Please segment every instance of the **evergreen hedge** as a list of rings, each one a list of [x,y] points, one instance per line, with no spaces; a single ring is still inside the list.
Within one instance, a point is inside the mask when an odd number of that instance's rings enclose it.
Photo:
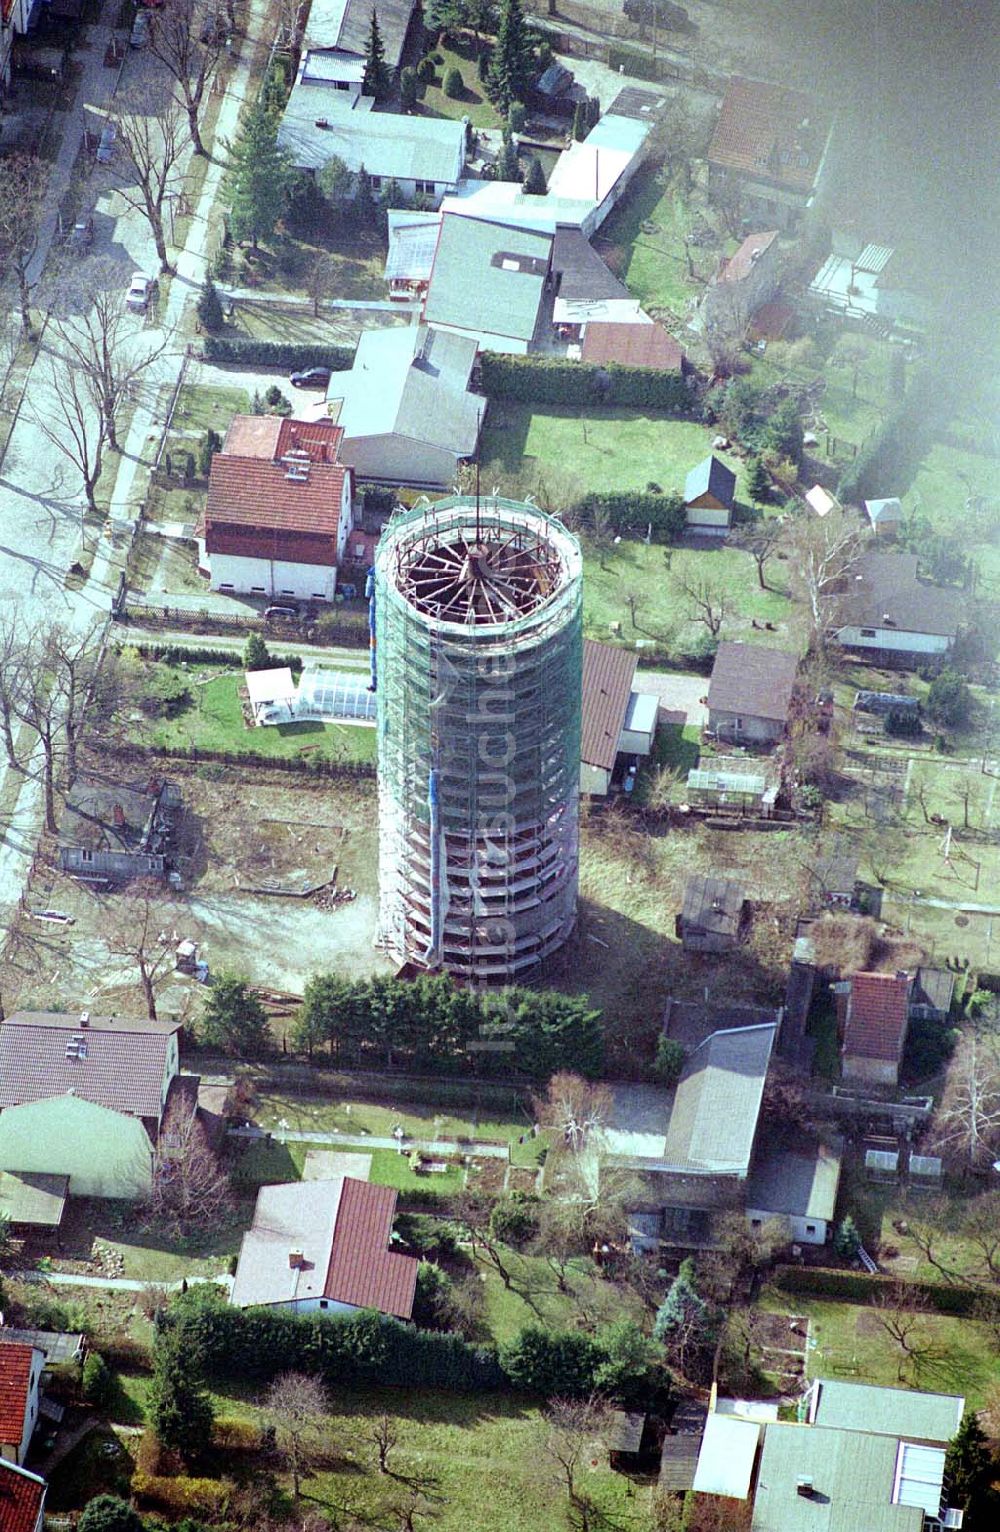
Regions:
[[[269,341],[252,337],[242,338],[237,337],[208,335],[203,339],[202,354],[205,361],[218,365],[232,365],[246,368],[261,367],[272,367],[290,370],[303,370],[315,367],[327,367],[334,371],[351,369],[355,348],[332,345],[303,345],[299,343]]]
[[[602,515],[616,532],[644,537],[649,527],[656,542],[674,542],[684,533],[687,524],[686,513],[682,497],[676,492],[666,494],[634,491],[593,492],[580,499],[572,509],[572,515],[584,529],[592,529]]]
[[[776,1271],[776,1284],[788,1293],[813,1294],[852,1303],[866,1304],[886,1289],[900,1287],[899,1280],[886,1274],[818,1267],[781,1266]],[[914,1303],[924,1302],[938,1314],[966,1317],[972,1314],[983,1299],[982,1289],[964,1285],[933,1281],[913,1281],[904,1283],[906,1291],[912,1295]]]
[[[487,398],[532,404],[633,407],[688,413],[693,405],[683,374],[611,363],[600,367],[557,358],[511,355],[486,351],[480,358],[480,385]]]
[[[612,71],[622,72],[635,78],[653,81],[659,80],[661,76],[661,63],[650,54],[641,49],[619,43],[609,45],[607,64]]]

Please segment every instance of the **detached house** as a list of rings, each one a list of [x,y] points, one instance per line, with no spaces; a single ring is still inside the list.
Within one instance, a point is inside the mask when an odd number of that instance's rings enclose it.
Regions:
[[[2,1342],[0,1346],[0,1458],[18,1465],[23,1464],[39,1417],[40,1405],[40,1389],[45,1360],[44,1352],[38,1347],[16,1342]],[[0,1516],[0,1527],[6,1528],[6,1523]]]
[[[291,598],[332,601],[352,522],[353,472],[339,460],[343,429],[329,421],[306,422],[279,418],[236,415],[230,425],[221,451],[213,456],[206,507],[197,532],[200,569],[209,575],[212,590],[261,596],[278,601]]]
[[[754,312],[774,295],[779,285],[778,258],[778,230],[749,234],[735,253],[721,262],[702,299],[702,305],[706,326],[710,330],[723,329],[742,336]]]
[[[9,1461],[0,1461],[0,1527],[5,1532],[43,1532],[46,1485],[44,1479]]]
[[[871,552],[858,559],[844,581],[845,588],[837,599],[831,627],[838,642],[845,648],[878,657],[885,662],[944,657],[952,647],[961,626],[967,598],[957,589],[935,586],[918,578],[918,555],[909,553]]]
[[[724,640],[718,647],[708,690],[708,728],[722,739],[771,745],[783,737],[789,719],[798,665],[795,654],[762,646]]]
[[[19,1012],[0,1023],[0,1169],[20,1177],[30,1174],[64,1178],[70,1195],[139,1200],[151,1186],[153,1155],[170,1101],[179,1089],[178,1023],[44,1012]]]
[[[831,115],[818,105],[815,98],[785,86],[734,77],[729,82],[708,152],[710,190],[724,195],[731,186],[737,189],[739,210],[745,219],[784,231],[792,228],[814,199],[823,171],[832,125]]]
[[[424,302],[423,317],[430,326],[475,338],[479,348],[522,355],[533,349],[551,327],[553,299],[552,261],[553,235],[446,211],[442,219],[430,281]]]
[[[712,536],[725,536],[730,528],[737,475],[713,453],[691,469],[685,481],[684,500],[689,531]]]
[[[911,980],[908,974],[858,973],[836,989],[842,1044],[842,1062],[844,1078],[891,1086],[897,1084],[909,1024]]]
[[[303,52],[309,63],[312,77],[323,79],[350,98],[360,94],[364,73],[373,11],[377,18],[386,63],[392,71],[400,67],[410,22],[416,7],[415,0],[345,0],[311,0],[303,38]]]
[[[140,877],[164,878],[167,873],[174,817],[181,804],[180,792],[174,784],[157,780],[131,786],[93,777],[77,779],[67,797],[59,828],[59,868],[82,881],[102,884]]]
[[[337,157],[354,176],[364,167],[376,194],[394,182],[403,201],[412,202],[417,196],[435,206],[458,186],[465,163],[466,127],[462,120],[413,116],[373,111],[371,97],[345,97],[336,86],[301,73],[286,105],[279,131],[279,143],[299,170],[314,173]]]
[[[329,1179],[261,1187],[251,1229],[244,1235],[230,1301],[237,1307],[268,1306],[295,1313],[345,1313],[367,1308],[405,1320],[412,1315],[418,1260],[389,1249],[397,1195],[393,1189],[344,1175]]]

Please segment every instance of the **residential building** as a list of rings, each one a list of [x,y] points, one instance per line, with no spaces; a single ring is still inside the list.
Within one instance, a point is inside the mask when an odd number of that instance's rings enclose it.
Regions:
[[[921,1442],[943,1446],[950,1442],[958,1431],[965,1408],[964,1397],[841,1381],[817,1379],[808,1394],[806,1418],[809,1424],[831,1429],[864,1431],[883,1436],[910,1436]]]
[[[1,1342],[0,1347],[0,1459],[19,1465],[23,1464],[39,1418],[41,1384],[45,1361],[44,1352],[38,1347],[16,1342]]]
[[[725,536],[730,528],[737,475],[715,455],[711,454],[689,471],[685,483],[684,497],[688,530],[705,535]]]
[[[43,1532],[46,1484],[43,1478],[11,1462],[0,1460],[0,1526],[4,1532]]]
[[[284,110],[277,138],[297,169],[315,173],[336,156],[355,175],[364,167],[376,194],[394,181],[402,201],[411,202],[417,197],[434,207],[458,186],[465,163],[466,127],[462,120],[413,116],[372,110],[372,99],[363,95],[352,100],[330,85],[299,76]]]
[[[424,301],[423,319],[436,328],[473,337],[480,348],[523,355],[535,347],[552,325],[552,236],[444,211],[429,288]]]
[[[384,277],[389,289],[389,299],[408,302],[421,299],[430,281],[440,228],[442,213],[394,209],[388,211],[388,248]]]
[[[4,1217],[13,1231],[20,1235],[57,1231],[61,1224],[68,1194],[69,1176],[26,1172],[16,1173],[0,1170],[0,1216]]]
[[[746,907],[745,893],[741,886],[729,880],[710,876],[698,875],[689,878],[685,885],[682,909],[676,919],[676,934],[685,951],[717,954],[733,950],[740,940]]]
[[[179,1086],[178,1022],[155,1021],[42,1012],[19,1012],[0,1023],[0,1169],[21,1177],[35,1174],[67,1178],[70,1195],[131,1199],[147,1195],[151,1182],[153,1153],[172,1094]]]
[[[396,1190],[344,1175],[327,1179],[261,1187],[251,1228],[243,1239],[230,1302],[239,1307],[263,1305],[297,1313],[345,1313],[367,1308],[405,1320],[412,1316],[418,1260],[389,1249],[397,1197]]]
[[[915,972],[909,994],[909,1018],[945,1022],[950,1016],[956,981],[955,974],[948,970],[919,966]]]
[[[908,1029],[911,979],[906,973],[891,974],[862,972],[835,987],[842,1040],[842,1068],[845,1079],[889,1086],[897,1084]]]
[[[708,726],[711,732],[726,740],[771,746],[783,737],[789,720],[798,665],[795,653],[741,642],[724,641],[719,644],[708,689]]]
[[[877,539],[884,540],[894,539],[898,535],[902,519],[902,505],[898,496],[880,499],[864,500],[864,507],[874,534]]]
[[[757,1143],[745,1191],[746,1215],[753,1229],[762,1229],[766,1224],[778,1222],[783,1226],[788,1239],[801,1244],[824,1245],[834,1220],[841,1169],[842,1146],[839,1140],[824,1141],[805,1134],[792,1146],[775,1141]]]
[[[635,690],[636,655],[622,648],[584,638],[583,646],[580,792],[602,797],[608,793],[620,756],[646,757],[651,753],[655,734],[659,704],[657,695]]]
[[[876,333],[887,334],[893,325],[920,326],[927,318],[927,306],[905,285],[901,257],[890,247],[835,233],[833,250],[822,263],[807,287],[806,298],[816,310],[863,323]]]
[[[735,338],[742,338],[756,310],[774,296],[780,284],[778,230],[749,234],[732,256],[723,259],[702,297],[702,306],[706,327],[710,331],[723,331]]]
[[[360,90],[370,34],[372,11],[376,14],[387,66],[393,71],[400,67],[408,31],[416,4],[414,0],[364,0],[312,0],[303,36],[303,49],[306,55],[318,55],[328,71],[327,77],[345,91]]]
[[[583,141],[574,141],[559,157],[549,177],[548,195],[558,200],[593,204],[580,224],[580,232],[590,239],[622,198],[644,161],[651,123],[631,116],[619,116],[612,110],[601,117]]]
[[[66,797],[59,825],[59,868],[82,881],[104,884],[140,877],[164,878],[170,867],[169,852],[181,798],[177,785],[154,778],[140,785],[127,785],[91,776],[77,778]]]
[[[420,325],[406,327],[362,330],[351,370],[332,374],[324,409],[343,433],[340,456],[357,479],[435,487],[451,486],[460,462],[474,456],[487,401],[469,389],[478,347],[475,337]]]
[[[208,573],[212,590],[255,595],[281,602],[288,599],[333,600],[352,520],[353,478],[351,469],[340,460],[343,429],[328,420],[300,421],[278,417],[236,415],[230,425],[222,448],[212,459],[207,502],[197,531],[200,569]]]
[[[844,581],[845,589],[837,599],[831,625],[833,636],[846,649],[873,656],[883,663],[946,657],[958,635],[968,598],[957,589],[933,585],[918,578],[918,557],[915,553],[893,552],[872,552],[861,555]]]
[[[784,231],[794,228],[804,211],[812,204],[822,176],[833,119],[815,99],[789,87],[734,77],[729,82],[708,152],[710,190],[717,195],[733,194],[736,206],[745,220]]]
[[[619,281],[579,229],[559,226],[555,230],[552,253],[553,290],[554,296],[552,319],[555,334],[558,339],[570,342],[569,356],[578,356],[579,352],[575,350],[590,328],[598,323],[612,323],[616,332],[637,329],[659,331],[624,285]]]

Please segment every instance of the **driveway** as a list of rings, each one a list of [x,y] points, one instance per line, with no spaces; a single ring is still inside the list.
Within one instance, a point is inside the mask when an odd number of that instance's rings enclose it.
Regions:
[[[709,678],[703,675],[664,671],[648,671],[639,669],[636,673],[635,685],[638,690],[645,693],[654,692],[659,696],[661,709],[667,713],[668,721],[682,725],[687,724],[701,728],[707,723],[708,711],[704,701],[709,686]]]

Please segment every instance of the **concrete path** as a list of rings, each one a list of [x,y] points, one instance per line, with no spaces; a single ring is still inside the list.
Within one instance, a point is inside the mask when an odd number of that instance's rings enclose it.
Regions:
[[[168,1292],[179,1292],[183,1290],[185,1281],[188,1286],[210,1283],[231,1288],[233,1279],[224,1273],[214,1276],[193,1276],[166,1283],[123,1278],[97,1277],[83,1274],[33,1270],[22,1270],[9,1273],[10,1279],[35,1284],[50,1283],[56,1286],[77,1286],[92,1289],[109,1289],[123,1292],[144,1293],[151,1287],[161,1288]]]
[[[337,1132],[283,1130],[276,1128],[265,1130],[257,1127],[229,1129],[229,1135],[254,1141],[268,1139],[281,1143],[294,1142],[351,1146],[360,1149],[388,1149],[399,1150],[401,1143],[390,1136],[354,1135]],[[472,1140],[462,1141],[426,1141],[406,1136],[401,1142],[404,1147],[440,1156],[469,1155],[480,1158],[508,1159],[509,1146]]]
[[[236,288],[219,294],[223,300],[312,310],[313,300],[310,296]],[[406,314],[418,312],[421,305],[392,300],[370,299],[345,299],[323,298],[320,307],[320,319],[325,310],[347,311],[352,310]]]

